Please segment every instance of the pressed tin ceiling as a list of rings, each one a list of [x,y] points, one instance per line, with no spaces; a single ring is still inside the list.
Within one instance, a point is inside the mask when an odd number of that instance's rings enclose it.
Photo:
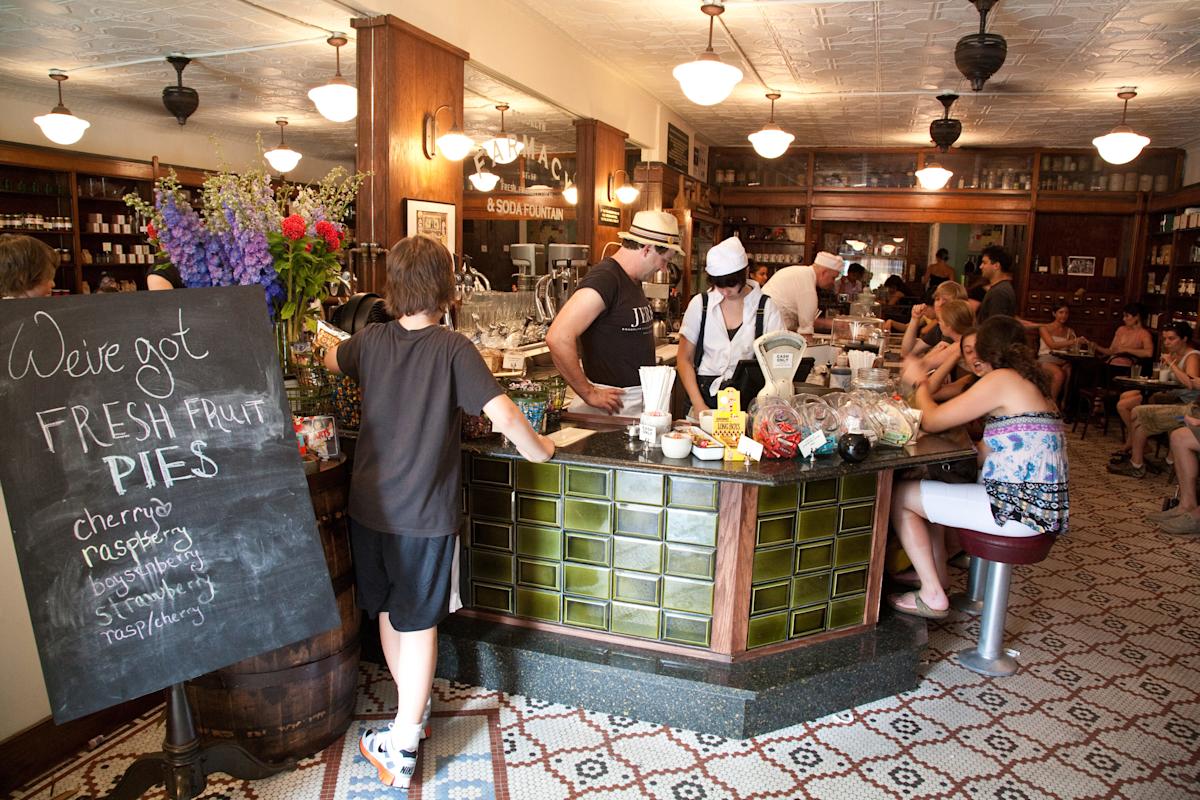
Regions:
[[[559,28],[563,34],[668,105],[716,145],[746,144],[745,135],[767,120],[767,88],[783,91],[775,117],[804,146],[862,146],[927,143],[929,122],[942,111],[934,96],[947,89],[963,95],[954,112],[965,124],[960,144],[1085,146],[1119,120],[1118,86],[1137,85],[1140,96],[1130,104],[1129,123],[1160,147],[1196,141],[1195,119],[1200,118],[1200,3],[1195,0],[999,0],[987,28],[1008,38],[1009,60],[976,96],[954,68],[953,49],[957,38],[978,29],[978,14],[967,0],[764,0],[728,4],[713,41],[722,58],[741,67],[747,76],[728,101],[710,109],[691,105],[671,76],[671,68],[703,50],[708,29],[698,0],[514,0]],[[177,52],[201,53],[309,40],[300,45],[197,59],[185,72],[185,83],[199,90],[202,102],[187,129],[274,141],[276,115],[289,116],[288,140],[300,150],[333,159],[353,159],[355,123],[329,123],[316,113],[305,92],[333,74],[333,51],[323,40],[334,29],[354,35],[348,20],[358,12],[375,13],[368,2],[333,0],[226,0],[207,4],[145,0],[0,0],[0,79],[5,95],[52,107],[55,89],[46,75],[51,66],[67,69],[66,104],[78,114],[116,115],[169,129],[176,125],[161,106],[160,90],[175,79],[166,61],[107,69],[73,70]],[[558,153],[574,150],[570,116],[558,106],[505,85],[485,69],[467,65],[465,127],[478,140],[498,129],[497,102],[508,102],[507,129],[530,134]],[[343,50],[343,64],[353,63],[354,39]],[[553,100],[569,109],[574,99],[562,96]]]
[[[739,145],[768,118],[767,88],[784,93],[776,108],[776,122],[797,136],[797,146],[872,146],[928,143],[928,123],[942,112],[935,95],[948,90],[962,95],[954,114],[965,123],[960,145],[1025,145],[1084,146],[1117,123],[1122,105],[1115,95],[1121,85],[1138,85],[1139,97],[1130,104],[1129,123],[1159,146],[1179,146],[1198,139],[1195,120],[1200,117],[1200,3],[1195,0],[1000,0],[989,15],[987,30],[1005,35],[1009,45],[1008,61],[977,96],[954,66],[953,50],[958,37],[978,31],[979,14],[967,0],[889,0],[842,2],[811,0],[729,1],[713,40],[720,58],[741,68],[746,76],[729,100],[707,109],[690,104],[670,74],[673,67],[704,50],[708,24],[697,0],[519,0],[666,104],[717,145]]]

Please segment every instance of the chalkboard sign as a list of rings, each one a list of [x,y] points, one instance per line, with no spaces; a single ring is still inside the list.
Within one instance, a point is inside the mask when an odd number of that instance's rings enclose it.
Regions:
[[[333,628],[339,620],[287,406],[262,290],[256,287],[225,288],[0,301],[0,416],[6,424],[0,473],[22,577],[55,721],[63,722]]]

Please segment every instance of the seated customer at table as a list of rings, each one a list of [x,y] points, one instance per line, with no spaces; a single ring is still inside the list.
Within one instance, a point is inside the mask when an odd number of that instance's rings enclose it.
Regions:
[[[1051,350],[1064,350],[1071,346],[1077,339],[1075,332],[1066,325],[1070,314],[1069,306],[1064,303],[1054,309],[1052,321],[1039,326],[1039,339],[1038,362],[1051,378],[1051,395],[1056,401],[1060,400],[1059,395],[1069,375],[1070,364],[1063,359],[1052,354]]]
[[[770,276],[770,270],[767,264],[763,263],[757,263],[748,258],[748,271],[749,279],[754,281],[760,288],[765,285]]]
[[[910,293],[908,285],[899,275],[891,275],[882,284],[885,294],[880,314],[885,321],[883,327],[886,331],[902,331],[906,330],[911,314],[911,307],[918,299]]]
[[[1200,396],[1200,353],[1190,347],[1191,328],[1185,322],[1175,322],[1163,332],[1162,364],[1170,368],[1173,377],[1181,386],[1181,391],[1160,393],[1152,397],[1152,403],[1140,404],[1141,393],[1135,390],[1122,394],[1117,409],[1129,414],[1127,441],[1128,460],[1121,458],[1121,453],[1114,454],[1114,463],[1110,463],[1107,468],[1110,473],[1140,478],[1146,474],[1144,459],[1145,444],[1150,436],[1168,432],[1183,424],[1183,414],[1192,413],[1193,405]],[[1129,396],[1136,395],[1136,400]]]
[[[52,294],[55,274],[59,261],[57,253],[45,243],[35,238],[23,235],[3,234],[0,238],[0,298],[15,298],[46,297]]]
[[[965,334],[975,329],[975,313],[965,300],[949,300],[944,303],[939,311],[940,325],[943,335],[942,340],[919,356],[927,372],[932,372],[948,360],[957,364],[962,357],[961,340]]]
[[[1156,523],[1165,532],[1176,535],[1193,537],[1200,534],[1200,508],[1197,501],[1197,479],[1200,472],[1200,418],[1185,414],[1182,425],[1170,433],[1170,448],[1179,485],[1179,505],[1169,510],[1145,514],[1148,521]]]
[[[919,356],[932,347],[945,340],[940,311],[946,301],[953,300],[966,300],[966,291],[962,285],[952,281],[942,282],[934,291],[932,306],[924,304],[913,305],[910,323],[905,329],[901,347],[901,355],[913,354]],[[919,319],[922,325],[913,325],[912,321]]]
[[[1096,352],[1106,357],[1107,363],[1116,366],[1131,366],[1138,358],[1150,358],[1153,354],[1153,338],[1149,331],[1142,325],[1142,319],[1145,314],[1144,308],[1139,303],[1128,303],[1123,310],[1123,323],[1114,334],[1111,344],[1107,347],[1094,343]],[[1089,342],[1084,336],[1077,338],[1081,345]]]
[[[863,292],[866,285],[865,280],[866,271],[861,263],[851,263],[847,269],[846,274],[838,278],[835,283],[834,292],[838,295],[846,295],[852,303]]]
[[[930,393],[928,378],[917,359],[906,360],[903,379],[916,386],[915,405],[923,411],[921,428],[928,432],[941,432],[985,416],[984,443],[987,449],[978,484],[948,484],[928,480],[899,482],[894,494],[891,520],[920,581],[920,590],[889,596],[887,604],[901,613],[938,619],[948,615],[949,602],[943,586],[947,584],[944,541],[931,533],[929,522],[997,535],[1019,537],[1065,533],[1068,521],[1068,464],[1061,418],[1049,394],[1049,383],[1026,340],[1023,326],[1015,319],[1001,315],[986,320],[977,332],[975,347],[984,375],[963,394],[939,406]]]

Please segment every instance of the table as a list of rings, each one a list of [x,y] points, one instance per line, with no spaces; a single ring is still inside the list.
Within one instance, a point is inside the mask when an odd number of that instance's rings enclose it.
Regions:
[[[1143,377],[1135,378],[1128,376],[1118,376],[1114,378],[1114,382],[1123,387],[1140,391],[1145,399],[1155,392],[1168,392],[1179,391],[1184,388],[1176,381],[1164,381],[1152,378]]]
[[[1066,388],[1063,409],[1065,418],[1071,417],[1078,404],[1078,391],[1080,372],[1086,370],[1094,373],[1103,362],[1102,357],[1093,352],[1081,352],[1069,350],[1050,350],[1051,354],[1069,363],[1072,367]]]

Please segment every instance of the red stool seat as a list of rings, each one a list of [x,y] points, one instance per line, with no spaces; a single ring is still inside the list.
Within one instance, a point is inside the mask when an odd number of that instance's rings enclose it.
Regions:
[[[1046,559],[1056,539],[1051,533],[1028,537],[1011,537],[991,534],[960,528],[958,532],[960,542],[963,548],[969,555],[992,562],[1011,564],[1033,564]]]

